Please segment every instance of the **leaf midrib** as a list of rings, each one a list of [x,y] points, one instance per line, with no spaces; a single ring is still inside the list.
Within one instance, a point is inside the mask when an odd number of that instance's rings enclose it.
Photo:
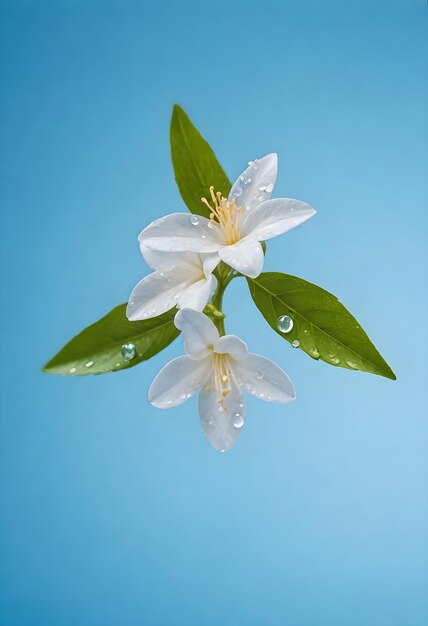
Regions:
[[[124,340],[131,341],[129,340],[135,341],[142,335],[148,336],[152,333],[159,330],[165,326],[174,322],[170,320],[165,322],[160,325],[153,328],[144,333],[139,333],[135,335],[128,336],[120,341],[115,341],[109,344],[107,344],[103,350],[99,350],[95,349],[95,350],[92,354],[96,355],[106,351],[107,350],[122,344]],[[83,356],[72,359],[74,361],[87,358],[87,357]],[[70,362],[67,360],[65,361],[61,361],[56,364],[66,363]]]
[[[374,363],[354,350],[346,344],[337,339],[330,335],[325,331],[309,320],[295,309],[287,304],[285,305],[297,315],[301,317],[310,325],[325,335],[331,342],[332,340],[349,350],[353,354],[357,356],[365,362],[377,369],[380,369],[380,366]],[[282,303],[282,300],[278,296],[267,289],[262,285],[254,280],[255,279],[250,279],[256,286],[264,290],[270,297],[275,299]],[[382,371],[390,372],[388,369],[382,368]]]

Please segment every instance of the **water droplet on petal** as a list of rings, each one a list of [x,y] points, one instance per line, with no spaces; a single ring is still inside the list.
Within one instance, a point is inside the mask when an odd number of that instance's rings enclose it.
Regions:
[[[265,187],[265,191],[269,193],[271,193],[273,191],[273,187],[274,187],[272,183],[270,183]]]
[[[92,366],[93,364],[94,366],[94,362],[95,361],[92,360],[88,361],[85,365],[85,367],[89,367],[88,368]]]
[[[233,416],[232,421],[232,422],[235,428],[242,428],[242,427],[244,424],[244,417],[239,413],[237,413]]]
[[[293,329],[294,323],[292,318],[287,315],[283,315],[277,318],[277,325],[280,332],[284,333],[288,333]]]
[[[300,345],[300,341],[296,339],[296,340],[293,341],[291,345],[292,345],[293,348],[298,348]]]
[[[125,361],[130,361],[135,357],[136,353],[136,348],[134,344],[132,343],[128,343],[123,345],[122,344],[121,352],[122,356]]]
[[[244,182],[245,185],[247,185],[251,183],[252,181],[252,179],[251,178],[247,178]]]
[[[206,427],[210,430],[213,430],[215,427],[215,419],[213,415],[208,415],[203,418],[203,422]]]
[[[260,379],[259,380],[263,379],[263,372],[259,370],[257,370],[256,369],[255,374],[256,379]]]
[[[192,214],[189,218],[190,221],[192,225],[197,226],[199,223],[199,218],[196,214]]]
[[[241,196],[243,191],[241,185],[236,185],[233,191],[233,195],[236,197],[237,197]]]

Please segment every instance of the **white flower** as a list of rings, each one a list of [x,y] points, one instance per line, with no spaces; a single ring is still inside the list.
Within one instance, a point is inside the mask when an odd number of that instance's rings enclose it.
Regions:
[[[200,216],[191,216],[187,213],[176,213],[168,215],[152,223],[140,233],[139,241],[150,249],[170,252],[189,251],[201,253],[217,253],[220,259],[239,272],[255,279],[263,269],[264,256],[260,241],[268,240],[288,231],[304,222],[316,213],[314,209],[301,201],[290,199],[270,199],[276,181],[277,171],[277,154],[270,154],[259,160],[251,163],[234,184],[227,199],[210,187],[211,200],[202,200],[211,210],[210,219]]]
[[[180,307],[187,307],[201,311],[205,306],[215,290],[217,285],[217,279],[211,273],[215,268],[219,260],[216,254],[202,255],[194,252],[174,253],[159,252],[145,248],[145,246],[140,245],[143,256],[149,266],[156,271],[142,279],[133,290],[130,296],[126,313],[129,320],[133,321],[155,317],[178,305]]]
[[[184,307],[175,316],[175,324],[183,333],[186,356],[178,357],[171,361],[158,373],[149,390],[149,400],[156,407],[165,409],[179,405],[200,390],[199,399],[199,414],[204,431],[211,445],[217,450],[224,451],[230,448],[237,438],[244,423],[245,411],[244,389],[264,401],[285,403],[295,399],[295,389],[290,379],[275,363],[260,355],[249,353],[245,342],[233,335],[220,336],[213,322],[204,314]]]

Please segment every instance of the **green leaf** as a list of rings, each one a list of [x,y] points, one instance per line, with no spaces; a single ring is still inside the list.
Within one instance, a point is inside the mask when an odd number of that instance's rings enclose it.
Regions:
[[[175,308],[155,318],[142,321],[130,322],[126,316],[126,304],[121,304],[95,323],[87,327],[62,348],[42,369],[46,372],[54,374],[82,376],[92,374],[96,375],[129,368],[152,357],[166,347],[180,334],[174,324]],[[123,358],[121,351],[123,345],[128,343],[135,344],[135,357],[128,361]]]
[[[395,380],[396,376],[377,350],[357,321],[338,300],[335,296],[315,285],[297,277],[286,274],[273,272],[261,274],[257,279],[247,279],[252,297],[256,305],[269,324],[279,335],[290,343],[300,342],[297,346],[313,358],[322,360],[332,365],[377,374]],[[286,334],[279,331],[277,319],[284,315],[291,317],[294,323],[292,330]]]
[[[173,111],[170,130],[171,152],[176,181],[181,195],[189,210],[193,213],[209,217],[209,210],[201,201],[202,197],[210,198],[209,186],[214,186],[216,192],[220,191],[223,196],[227,197],[231,188],[231,184],[211,148],[192,123],[187,115],[179,105],[175,105]]]

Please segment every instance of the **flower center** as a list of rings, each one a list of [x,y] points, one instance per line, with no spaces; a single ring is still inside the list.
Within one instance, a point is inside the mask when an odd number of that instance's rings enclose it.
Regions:
[[[231,377],[227,354],[222,354],[214,353],[214,382],[217,393],[218,394],[217,401],[220,405],[224,402],[224,398],[228,395],[231,389],[230,381]],[[211,389],[206,388],[206,391],[211,391]],[[223,410],[227,410],[225,407]]]
[[[239,216],[243,209],[237,205],[235,197],[231,203],[219,192],[215,193],[213,185],[210,187],[211,203],[205,198],[201,198],[202,202],[210,209],[210,219],[211,223],[218,223],[223,230],[225,235],[226,243],[229,245],[236,243],[240,239],[239,228]]]

